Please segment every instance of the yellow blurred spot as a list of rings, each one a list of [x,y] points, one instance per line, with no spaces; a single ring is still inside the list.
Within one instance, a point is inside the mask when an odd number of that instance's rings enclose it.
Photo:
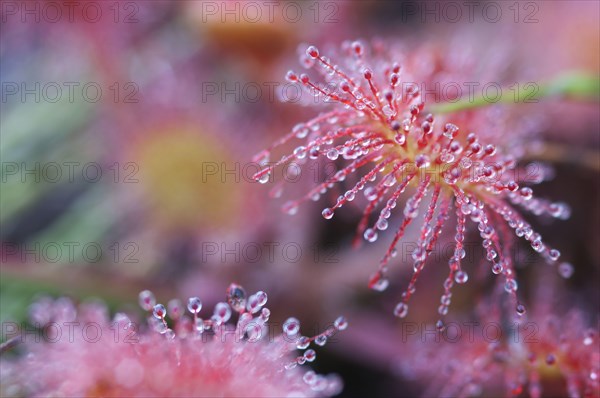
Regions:
[[[113,383],[111,383],[106,380],[98,380],[87,392],[85,396],[89,398],[115,397],[123,394],[123,391],[119,391],[119,387]]]
[[[134,156],[139,167],[139,179],[156,222],[168,228],[214,228],[214,226],[229,226],[237,219],[240,197],[241,165],[235,173],[235,161],[224,147],[214,139],[206,134],[188,129],[175,129],[157,131],[145,136],[144,140],[137,145]]]

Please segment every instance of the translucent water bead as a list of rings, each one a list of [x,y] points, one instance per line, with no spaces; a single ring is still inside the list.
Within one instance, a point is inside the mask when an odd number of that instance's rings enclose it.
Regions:
[[[513,293],[517,291],[518,287],[516,280],[511,278],[512,279],[507,279],[505,283],[505,291],[509,293]]]
[[[262,307],[266,304],[267,300],[267,296],[265,292],[260,291],[250,296],[247,301],[247,311],[248,311],[253,314],[256,313],[261,310]]]
[[[28,310],[30,323],[33,324],[46,325],[52,321],[52,309],[54,302],[49,296],[40,298],[30,305]]]
[[[246,306],[246,293],[244,289],[238,284],[232,283],[228,288],[226,294],[228,303],[234,311],[239,312],[243,311]]]
[[[314,340],[315,344],[320,345],[318,346],[323,346],[327,343],[328,337],[327,339],[327,335],[323,334],[319,334],[321,335],[316,336]]]
[[[338,159],[339,155],[338,149],[332,148],[327,151],[326,155],[328,159],[333,161],[337,159]]]
[[[461,284],[463,284],[467,282],[468,280],[468,275],[465,271],[461,270],[456,273],[455,278],[456,283]]]
[[[378,237],[378,233],[373,229],[371,228],[369,228],[365,230],[364,235],[365,240],[366,240],[371,243],[376,241]]]
[[[442,332],[444,331],[446,327],[442,320],[438,320],[435,325],[436,329],[440,332]]]
[[[560,251],[559,251],[556,249],[552,249],[548,251],[548,256],[551,261],[556,261],[559,259],[560,255]]]
[[[287,201],[282,207],[282,211],[287,214],[290,215],[295,215],[298,211],[298,205],[296,202],[292,201]]]
[[[230,306],[226,303],[222,302],[215,304],[213,319],[218,325],[222,324],[226,322],[230,319],[232,312]]]
[[[298,333],[300,329],[300,322],[298,319],[291,317],[286,320],[283,325],[283,331],[288,337],[292,337],[298,334]]]
[[[309,385],[313,385],[315,382],[317,378],[317,374],[314,371],[310,370],[311,371],[307,371],[303,377],[304,382],[308,384]]]
[[[165,307],[161,304],[156,304],[153,308],[153,315],[156,319],[163,320],[164,320],[165,317],[167,312]]]
[[[192,297],[188,299],[188,301],[187,308],[189,312],[193,314],[197,314],[200,312],[202,308],[202,304],[201,300],[197,297]]]
[[[296,342],[296,346],[297,348],[302,350],[308,348],[310,344],[311,340],[310,338],[305,336],[300,336]]]
[[[303,355],[304,359],[308,362],[313,362],[316,358],[316,353],[314,350],[310,349],[309,349],[305,351]]]
[[[258,182],[262,184],[266,184],[269,181],[270,177],[270,172],[268,171],[259,176],[257,180],[258,180]]]
[[[151,311],[156,303],[156,300],[154,295],[151,291],[147,290],[145,290],[139,293],[139,303],[140,307],[146,311]]]
[[[334,213],[334,211],[330,208],[325,208],[322,212],[322,216],[326,219],[330,219],[333,217]]]
[[[568,279],[572,276],[574,272],[574,268],[573,265],[567,262],[566,262],[559,264],[558,271],[559,273],[563,278]]]
[[[268,321],[270,317],[271,312],[270,311],[268,308],[262,308],[261,313],[259,317],[260,320],[264,323]]]
[[[385,278],[378,278],[376,282],[372,284],[371,288],[376,291],[381,292],[385,291],[388,288],[389,284],[389,280]],[[371,277],[372,280],[375,277]]]
[[[345,317],[341,316],[334,321],[334,325],[335,329],[340,331],[345,330],[348,326],[348,322]]]
[[[400,318],[404,318],[407,316],[408,312],[408,305],[405,303],[401,302],[397,304],[393,311],[395,316]]]
[[[168,311],[167,312],[170,318],[174,320],[177,320],[182,316],[183,310],[182,304],[180,300],[176,299],[171,299],[173,300],[170,300],[167,306]]]

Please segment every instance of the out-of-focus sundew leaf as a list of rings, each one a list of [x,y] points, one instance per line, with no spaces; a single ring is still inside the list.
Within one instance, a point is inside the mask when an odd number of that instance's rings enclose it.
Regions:
[[[114,212],[114,204],[109,198],[107,188],[101,184],[97,184],[91,188],[81,196],[68,212],[66,212],[51,226],[33,238],[33,241],[38,242],[42,245],[49,242],[81,242],[85,243],[92,242],[100,242],[105,234],[114,224],[118,215]],[[75,258],[74,261],[82,261],[82,258]],[[81,256],[81,251],[79,251],[79,256]]]
[[[596,76],[581,72],[568,72],[558,76],[550,81],[542,85],[538,85],[533,83],[524,83],[520,86],[524,87],[515,96],[511,95],[504,96],[495,102],[490,102],[489,98],[482,95],[471,99],[462,100],[455,102],[431,106],[431,110],[435,113],[448,113],[455,112],[497,104],[515,104],[531,102],[546,98],[561,97],[574,100],[583,101],[596,101],[600,100],[600,79]]]
[[[0,201],[0,222],[3,222],[32,205],[58,184],[46,182],[40,168],[51,162],[61,163],[68,161],[91,161],[83,156],[81,131],[91,115],[91,104],[82,101],[70,103],[67,99],[54,103],[43,102],[30,104],[19,104],[3,111],[0,123],[1,138],[0,143],[0,155],[3,163],[1,180],[3,189]],[[66,182],[68,178],[60,178],[59,183]]]
[[[65,163],[82,165],[97,160],[95,156],[91,158],[89,153],[84,153],[83,148],[85,137],[75,137],[63,145],[58,145],[50,148],[44,153],[35,154],[35,158],[31,158],[3,167],[3,171],[2,182],[3,190],[0,202],[0,222],[5,222],[11,218],[45,197],[52,189],[64,189],[65,185],[73,185],[82,182],[81,173],[81,165],[77,170],[73,165],[73,173],[66,168]],[[46,165],[56,164],[55,169],[60,170],[61,176],[46,176]],[[74,170],[79,171],[77,175]]]
[[[3,116],[0,122],[0,128],[2,132],[2,137],[0,145],[0,153],[4,162],[13,161],[20,161],[31,158],[34,153],[48,150],[49,146],[64,145],[72,134],[80,130],[91,114],[93,104],[82,101],[70,103],[67,99],[54,103],[42,102],[35,104],[26,104],[15,106],[7,112],[3,112]]]

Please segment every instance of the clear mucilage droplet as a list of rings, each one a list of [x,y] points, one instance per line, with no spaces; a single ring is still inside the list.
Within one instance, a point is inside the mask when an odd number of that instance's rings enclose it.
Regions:
[[[267,294],[263,291],[259,291],[254,295],[257,297],[259,306],[262,307],[265,305],[266,305],[268,298]]]
[[[366,240],[371,243],[376,241],[378,237],[378,236],[377,232],[373,229],[371,228],[369,228],[365,230],[364,235],[365,240]]]
[[[282,210],[287,214],[291,215],[295,215],[298,211],[298,205],[297,203],[292,201],[288,201],[283,205]]]
[[[231,315],[231,307],[226,303],[221,302],[216,304],[214,311],[213,319],[218,323],[221,324],[226,322],[230,319]]]
[[[328,159],[333,161],[339,158],[339,153],[336,148],[332,148],[327,151],[326,155]]]
[[[404,144],[406,141],[406,135],[400,132],[396,134],[394,138],[395,142],[399,145],[404,145]]]
[[[168,311],[167,312],[170,318],[174,320],[178,320],[181,316],[183,311],[182,308],[182,304],[180,300],[176,299],[171,299],[173,300],[170,300],[167,307]]]
[[[189,312],[193,314],[197,314],[200,312],[202,308],[202,304],[201,300],[197,297],[192,297],[188,299],[188,301],[187,308]]]
[[[393,311],[395,316],[400,318],[404,318],[407,316],[408,312],[408,305],[402,302],[401,302],[397,304]]]
[[[250,295],[247,301],[247,303],[246,310],[253,314],[259,311],[260,307],[258,303],[258,298],[254,295]]]
[[[570,278],[573,274],[574,272],[574,268],[572,264],[566,262],[559,264],[558,270],[559,274],[564,278],[566,279]]]
[[[294,336],[299,332],[300,328],[300,322],[298,319],[291,317],[286,320],[283,325],[283,331],[286,335],[290,337]]]
[[[346,329],[348,326],[348,322],[345,317],[341,316],[334,321],[334,326],[336,329],[341,331]]]
[[[304,382],[310,386],[310,385],[314,385],[317,379],[317,375],[314,371],[310,370],[305,373],[303,377]]]
[[[445,326],[442,320],[438,320],[436,323],[436,328],[439,332],[443,332],[445,330]]]
[[[309,338],[305,336],[300,336],[296,342],[296,347],[299,349],[307,349],[310,344],[310,340]]]
[[[376,228],[383,231],[387,229],[389,224],[388,225],[388,221],[384,218],[380,218],[376,223]]]
[[[507,291],[509,293],[513,293],[517,291],[518,287],[518,285],[515,279],[507,279],[507,281],[505,283],[505,291]]]
[[[246,305],[246,293],[242,286],[237,284],[233,283],[228,287],[226,294],[228,303],[234,311],[239,312],[243,311]]]
[[[456,283],[463,284],[467,282],[468,280],[468,275],[465,271],[461,270],[456,273],[455,278]]]
[[[145,290],[139,293],[139,303],[140,307],[146,311],[150,311],[154,306],[156,304],[156,300],[154,295],[151,291],[147,290]]]
[[[389,285],[389,280],[385,278],[380,278],[373,284],[371,288],[376,291],[382,292],[386,290]]]
[[[156,304],[153,308],[153,315],[156,319],[163,320],[165,317],[167,312],[165,307],[161,304]]]
[[[259,317],[260,320],[264,323],[268,321],[270,317],[271,312],[270,311],[268,308],[262,308],[261,313]]]
[[[328,339],[326,335],[322,334],[317,336],[316,336],[314,341],[316,345],[323,346],[326,344],[327,340]]]
[[[309,349],[304,352],[303,356],[307,362],[313,362],[316,358],[316,353],[314,350],[310,349]]]

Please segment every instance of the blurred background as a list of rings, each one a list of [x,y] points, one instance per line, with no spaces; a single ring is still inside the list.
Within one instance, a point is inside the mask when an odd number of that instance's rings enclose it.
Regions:
[[[1,110],[0,129],[1,182],[0,205],[1,242],[0,321],[25,321],[29,302],[40,294],[67,295],[77,299],[100,297],[114,309],[135,311],[138,291],[152,289],[160,301],[199,295],[207,305],[222,300],[228,283],[235,280],[251,291],[266,290],[275,323],[294,315],[302,321],[305,335],[321,330],[342,312],[351,321],[350,329],[319,351],[318,372],[338,372],[346,382],[342,396],[414,396],[424,387],[396,370],[398,361],[407,351],[401,340],[401,322],[391,312],[412,268],[399,257],[394,264],[396,283],[382,295],[365,287],[389,239],[353,251],[350,244],[361,209],[349,208],[328,222],[319,213],[338,193],[301,207],[294,217],[280,211],[281,204],[306,192],[327,171],[318,167],[302,170],[312,177],[286,183],[284,193],[254,182],[252,157],[298,124],[323,110],[280,101],[288,68],[299,70],[298,51],[310,43],[322,49],[335,48],[344,40],[377,38],[443,47],[457,41],[467,47],[503,51],[502,59],[515,81],[543,82],[563,72],[582,71],[598,76],[600,65],[599,2],[589,1],[477,2],[472,10],[457,2],[413,1],[278,1],[215,1],[26,2],[2,1],[0,35]],[[558,282],[556,298],[565,308],[580,307],[596,323],[598,314],[599,220],[599,104],[551,100],[536,104],[534,110],[543,116],[540,156],[555,169],[555,178],[535,189],[538,195],[570,204],[573,217],[563,222],[526,217],[575,269],[571,278]],[[444,273],[431,269],[423,276],[411,309],[410,321],[434,325]],[[525,302],[531,299],[543,273],[558,274],[522,246],[529,259],[518,273]],[[469,313],[475,296],[490,285],[488,275],[482,285],[471,283],[456,290],[450,314]]]

